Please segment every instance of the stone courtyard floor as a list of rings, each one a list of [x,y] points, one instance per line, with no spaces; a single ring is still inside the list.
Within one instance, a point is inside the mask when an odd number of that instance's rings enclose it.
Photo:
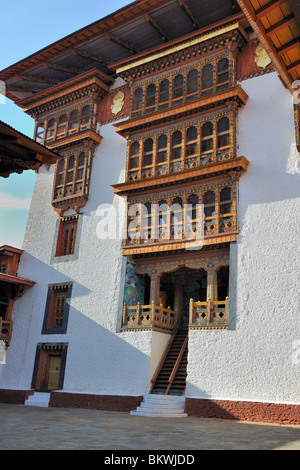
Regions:
[[[77,409],[43,408],[14,405],[0,404],[0,415],[1,419],[0,434],[0,450],[88,450],[117,451],[119,455],[128,455],[128,451],[174,451],[221,450],[300,450],[300,426],[284,426],[264,424],[256,424],[226,420],[202,419],[194,418],[170,419],[146,418],[132,416],[126,413],[122,413]],[[103,452],[103,458],[112,456],[109,452]]]

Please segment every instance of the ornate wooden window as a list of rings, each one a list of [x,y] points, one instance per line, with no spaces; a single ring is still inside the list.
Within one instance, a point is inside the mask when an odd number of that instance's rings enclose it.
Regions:
[[[91,106],[87,105],[82,109],[81,113],[80,126],[80,130],[82,130],[90,126],[90,107]]]
[[[188,129],[186,133],[185,148],[185,169],[192,168],[194,163],[195,163],[198,153],[198,131],[197,127],[193,126],[189,128]]]
[[[163,108],[168,107],[169,103],[169,98],[170,94],[169,87],[170,87],[169,80],[165,79],[166,80],[162,80],[159,85],[159,108]]]
[[[187,81],[186,94],[187,100],[195,99],[198,95],[199,89],[199,74],[198,70],[194,69],[188,73],[187,77]]]
[[[143,106],[143,89],[141,88],[139,88],[134,91],[134,93],[132,103],[132,113],[133,115],[137,115],[141,114]]]
[[[176,76],[173,81],[173,91],[172,100],[173,104],[182,101],[184,94],[184,79],[182,74],[180,74]]]
[[[202,68],[202,84],[201,82],[202,88],[202,92],[203,94],[207,94],[212,92],[214,87],[214,69],[212,64],[209,64]]]
[[[69,128],[68,130],[69,134],[74,134],[72,133],[78,132],[79,128],[79,120],[80,114],[78,109],[75,110],[70,113],[69,124]]]
[[[145,111],[147,113],[151,112],[155,110],[156,100],[156,85],[154,84],[152,84],[148,86],[146,92]]]
[[[228,87],[229,83],[229,62],[227,58],[225,58],[220,60],[217,64],[217,87],[218,89],[222,89]]]
[[[212,235],[216,233],[216,201],[215,192],[211,190],[207,192],[206,192],[203,197],[204,213],[204,233],[207,237],[207,235]]]
[[[128,144],[128,161],[127,180],[130,181],[148,177],[182,171],[185,169],[192,169],[201,166],[218,162],[227,159],[234,158],[235,154],[234,142],[235,122],[235,114],[226,112],[224,115],[217,114],[208,121],[202,118],[189,125],[181,124],[178,130],[170,128],[161,134],[157,131],[153,131],[144,137]]]
[[[128,229],[126,245],[152,244],[159,244],[167,241],[178,240],[192,240],[199,227],[199,223],[203,223],[204,235],[205,239],[213,238],[217,235],[235,233],[237,224],[236,215],[236,186],[233,181],[220,183],[210,184],[191,190],[187,189],[177,190],[176,195],[171,192],[164,197],[160,194],[144,200],[141,198],[128,201]],[[203,207],[203,221],[201,207]]]
[[[72,288],[72,283],[65,284],[61,284],[49,285],[48,289],[43,326],[42,330],[42,334],[66,333],[68,321],[69,309],[69,304],[71,296]]]
[[[170,165],[170,170],[172,171],[176,171],[176,168],[178,169],[181,165],[182,149],[182,132],[180,131],[176,131],[172,134],[171,139],[171,144]]]
[[[73,216],[69,217],[61,218],[59,229],[57,242],[56,255],[54,256],[59,257],[73,255],[75,250],[75,245],[77,232],[78,220],[78,216]]]
[[[55,139],[56,127],[56,120],[54,119],[50,119],[48,122],[47,126],[46,137],[46,141],[53,140]]]
[[[235,77],[233,71],[235,68],[235,57],[229,52],[216,55],[210,59],[206,58],[200,61],[196,64],[183,67],[176,71],[170,71],[153,79],[151,84],[149,80],[139,83],[136,88],[132,90],[131,104],[131,116],[133,117],[172,106],[210,94],[234,85]]]
[[[58,139],[63,137],[67,135],[68,119],[68,115],[66,114],[64,114],[59,117],[57,127],[57,132],[56,136]]]
[[[144,172],[146,169],[146,174],[148,169],[150,169],[150,177],[151,175],[151,170],[153,163],[153,139],[149,138],[144,143],[144,147],[142,159],[142,176],[144,176]]]

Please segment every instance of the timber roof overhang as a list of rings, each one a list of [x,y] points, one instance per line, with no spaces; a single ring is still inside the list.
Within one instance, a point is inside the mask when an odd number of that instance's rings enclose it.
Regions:
[[[173,42],[183,37],[225,20],[229,20],[242,12],[236,0],[137,0],[112,14],[50,45],[0,72],[0,80],[4,81],[6,86],[6,96],[19,105],[23,101],[34,97],[79,76],[95,69],[109,77],[116,78],[116,71],[113,65]]]
[[[12,128],[12,127],[1,121],[0,122],[0,177],[8,177],[12,173],[22,173],[23,171],[28,169],[37,170],[44,164],[49,166],[55,163],[59,157],[59,154],[41,145],[30,138]]]
[[[300,80],[300,50],[299,46],[300,30],[300,4],[299,0],[237,0],[240,6],[253,29],[272,60],[284,84],[292,93],[295,88],[293,82]]]

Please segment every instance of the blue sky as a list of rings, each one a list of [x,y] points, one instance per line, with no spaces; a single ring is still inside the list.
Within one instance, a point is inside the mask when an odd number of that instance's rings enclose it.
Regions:
[[[1,9],[0,50],[0,71],[35,52],[73,32],[98,20],[131,3],[127,0],[111,0],[107,2],[103,0],[90,0],[86,4],[81,0],[53,0],[49,3],[38,0],[14,0],[10,2],[2,2]],[[12,175],[6,179],[0,177],[0,246],[7,244],[18,248],[22,248],[31,199],[36,178],[35,171],[27,171],[20,175]],[[34,129],[34,121],[12,102],[6,98],[4,105],[0,99],[0,120],[5,122],[19,131],[32,138]]]

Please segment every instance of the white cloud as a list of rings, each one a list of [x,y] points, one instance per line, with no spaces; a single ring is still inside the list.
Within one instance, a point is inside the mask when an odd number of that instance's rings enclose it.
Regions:
[[[0,209],[17,210],[27,210],[30,208],[31,198],[25,198],[17,197],[7,193],[0,193]]]

